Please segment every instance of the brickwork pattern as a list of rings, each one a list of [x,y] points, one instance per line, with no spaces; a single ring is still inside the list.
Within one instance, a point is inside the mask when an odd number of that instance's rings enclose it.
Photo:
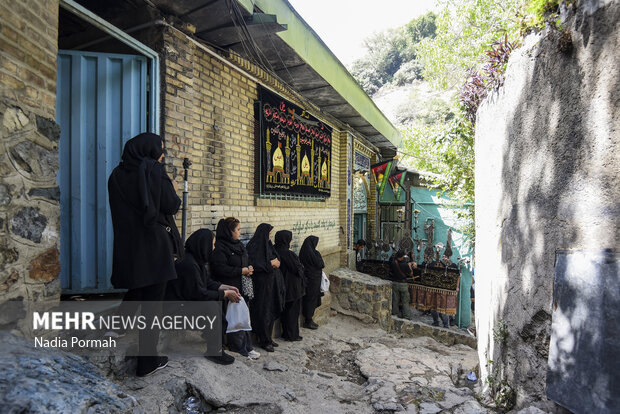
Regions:
[[[165,121],[162,132],[166,142],[168,170],[177,182],[182,183],[182,163],[185,156],[193,162],[190,173],[189,182],[187,235],[202,227],[214,229],[221,218],[235,215],[241,222],[242,239],[250,238],[259,223],[268,222],[274,226],[273,235],[277,230],[286,229],[294,232],[293,249],[298,250],[304,238],[312,234],[320,238],[318,249],[323,253],[328,270],[340,266],[344,232],[340,228],[346,228],[346,190],[341,187],[341,178],[346,169],[339,130],[334,130],[332,148],[332,195],[324,201],[278,200],[254,197],[254,156],[255,148],[254,125],[254,102],[257,98],[257,83],[212,56],[187,40],[186,36],[177,30],[166,28],[164,32],[163,65],[165,69],[162,92]],[[293,95],[280,92],[286,99],[303,106]],[[273,89],[282,90],[281,85],[273,84]],[[344,220],[340,212],[344,208]]]
[[[58,27],[58,1],[52,0],[42,2],[35,0],[24,0],[20,1],[6,1],[0,2],[0,14],[2,21],[0,27],[0,96],[13,104],[23,106],[26,111],[30,110],[47,118],[55,118],[56,90],[56,70]]]

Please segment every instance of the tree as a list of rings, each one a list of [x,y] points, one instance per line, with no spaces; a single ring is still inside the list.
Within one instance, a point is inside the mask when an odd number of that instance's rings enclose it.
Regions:
[[[440,89],[450,89],[459,87],[466,80],[468,69],[480,69],[486,51],[499,39],[508,36],[508,41],[515,42],[521,37],[524,16],[525,0],[440,0],[441,10],[436,19],[436,36],[423,39],[418,46],[418,56],[424,64],[424,78]]]

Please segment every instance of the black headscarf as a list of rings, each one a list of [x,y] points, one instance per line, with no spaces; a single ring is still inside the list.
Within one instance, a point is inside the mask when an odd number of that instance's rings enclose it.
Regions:
[[[290,248],[290,244],[292,240],[292,232],[287,230],[281,230],[276,233],[274,239],[275,243],[274,245],[276,250],[278,251],[286,249],[288,250]],[[279,257],[282,257],[281,253]]]
[[[245,253],[245,248],[240,241],[233,238],[232,232],[226,223],[225,219],[221,219],[218,223],[216,230],[216,249],[221,249],[225,251],[234,253],[241,256]]]
[[[269,238],[269,233],[274,227],[266,223],[261,223],[257,228],[253,236],[246,247],[249,256],[250,262],[254,269],[260,271],[270,273],[273,271],[271,260],[278,257],[271,241]]]
[[[317,244],[318,246],[319,238],[312,235],[307,237],[304,241],[300,250],[299,257],[301,262],[304,266],[321,269],[325,267],[324,262],[320,253],[316,249]]]
[[[176,261],[175,266],[177,272],[178,278],[168,282],[166,290],[166,298],[169,300],[179,301],[190,300],[222,300],[224,292],[219,290],[220,283],[215,281],[211,278],[208,265],[213,248],[213,233],[207,229],[199,229],[188,238],[185,244],[185,254],[182,259]]]
[[[199,265],[203,266],[209,263],[213,246],[213,233],[208,229],[199,229],[190,236],[185,243],[185,248],[186,252],[190,252]]]
[[[127,174],[136,174],[135,179],[131,180],[115,177],[114,182],[118,187],[120,193],[126,200],[135,200],[130,194],[138,194],[137,204],[131,203],[139,212],[143,213],[143,221],[145,225],[153,225],[158,215],[161,187],[161,181],[164,174],[163,165],[157,161],[163,153],[161,136],[151,133],[142,133],[127,141],[124,147],[119,168]]]

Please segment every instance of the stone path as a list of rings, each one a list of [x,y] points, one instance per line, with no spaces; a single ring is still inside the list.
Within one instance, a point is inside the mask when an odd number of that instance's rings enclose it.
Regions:
[[[380,412],[433,413],[441,412],[460,413],[488,413],[477,401],[464,376],[478,364],[476,351],[465,345],[459,344],[448,347],[428,337],[410,338],[387,334],[376,325],[368,325],[351,318],[341,315],[327,319],[327,323],[315,331],[302,329],[303,341],[290,343],[276,340],[280,345],[273,354],[260,349],[261,359],[253,361],[240,357],[230,366],[219,366],[203,358],[171,359],[169,367],[145,379],[126,378],[119,383],[125,391],[136,398],[142,410],[149,413],[184,412],[183,402],[190,396],[198,397],[199,410],[205,412],[214,411],[234,413],[371,413]]]

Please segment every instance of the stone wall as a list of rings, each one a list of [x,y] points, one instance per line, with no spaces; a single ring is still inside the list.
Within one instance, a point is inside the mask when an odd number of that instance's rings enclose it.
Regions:
[[[478,111],[476,130],[476,322],[482,381],[489,375],[505,379],[517,392],[517,405],[522,406],[532,400],[545,399],[545,385],[551,321],[555,253],[557,249],[584,249],[617,248],[620,240],[620,93],[620,61],[618,53],[620,46],[620,2],[579,1],[575,10],[564,13],[563,32],[551,28],[537,36],[529,36],[522,47],[511,56],[504,87],[484,103]]]
[[[340,268],[329,272],[331,300],[331,308],[340,313],[354,317],[366,323],[377,323],[389,332],[393,326],[393,321],[391,316],[392,294],[391,282],[345,268]]]
[[[9,299],[23,300],[54,301],[59,298],[59,235],[60,225],[59,190],[57,184],[59,128],[55,122],[58,1],[41,2],[30,0],[16,2],[1,2],[0,7],[1,22],[0,29],[0,256],[0,302]]]

